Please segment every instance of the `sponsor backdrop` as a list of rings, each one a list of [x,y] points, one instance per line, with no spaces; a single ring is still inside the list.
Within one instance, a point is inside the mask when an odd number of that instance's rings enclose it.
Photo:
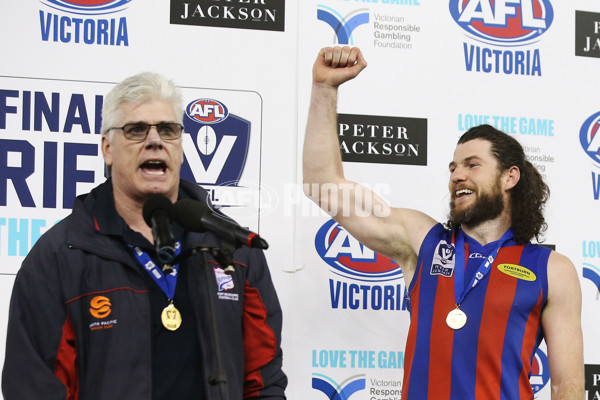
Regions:
[[[42,233],[69,213],[75,195],[87,192],[105,179],[99,144],[102,100],[114,83],[134,73],[150,70],[166,74],[182,87],[185,98],[185,161],[181,175],[209,189],[213,202],[244,225],[259,232],[271,245],[266,253],[285,313],[283,344],[290,399],[400,399],[408,318],[401,266],[363,246],[302,195],[300,157],[310,91],[312,62],[321,47],[339,44],[361,46],[370,65],[358,79],[340,88],[339,139],[347,176],[370,187],[396,206],[418,208],[443,221],[447,212],[447,168],[458,135],[476,124],[489,123],[516,137],[551,186],[546,242],[571,258],[577,268],[582,285],[587,399],[600,399],[600,229],[600,102],[596,90],[600,85],[600,5],[594,0],[559,1],[555,0],[287,0],[40,0],[18,1],[0,0],[0,273],[0,343],[4,343],[11,288],[23,258]],[[550,399],[549,370],[544,346],[536,353],[532,382],[538,399]]]

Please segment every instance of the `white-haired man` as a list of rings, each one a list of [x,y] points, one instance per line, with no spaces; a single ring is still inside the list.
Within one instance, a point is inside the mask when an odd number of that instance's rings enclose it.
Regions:
[[[242,248],[235,253],[235,270],[224,290],[226,295],[213,294],[214,310],[209,309],[206,268],[210,268],[212,277],[222,276],[217,262],[210,258],[207,266],[199,253],[164,271],[155,250],[153,233],[142,213],[144,205],[152,195],[162,195],[172,202],[185,197],[208,203],[206,191],[194,184],[180,180],[180,169],[184,158],[182,146],[183,110],[181,93],[171,81],[158,74],[143,73],[125,79],[107,95],[103,106],[102,153],[111,178],[90,192],[76,199],[72,214],[51,229],[39,239],[25,260],[16,278],[11,302],[2,388],[5,400],[70,399],[86,400],[91,399],[218,399],[223,392],[231,399],[266,398],[283,400],[287,379],[282,370],[281,333],[281,310],[262,250]],[[174,224],[174,235],[181,249],[195,244],[220,245],[213,234],[189,232]],[[218,371],[211,328],[211,311],[215,314],[223,369]],[[216,372],[225,374],[226,384],[219,384],[213,385]]]

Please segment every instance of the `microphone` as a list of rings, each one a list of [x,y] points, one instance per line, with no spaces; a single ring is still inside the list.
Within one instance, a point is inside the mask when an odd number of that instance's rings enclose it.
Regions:
[[[171,225],[173,217],[173,203],[163,195],[158,194],[151,196],[145,203],[142,212],[145,222],[151,227],[156,251],[158,259],[163,263],[168,264],[172,262],[176,256],[175,239]]]
[[[195,232],[211,231],[220,238],[237,247],[244,245],[251,248],[267,249],[269,244],[257,234],[242,227],[234,221],[216,213],[204,202],[191,199],[181,199],[174,204],[174,218],[176,222],[187,230]]]

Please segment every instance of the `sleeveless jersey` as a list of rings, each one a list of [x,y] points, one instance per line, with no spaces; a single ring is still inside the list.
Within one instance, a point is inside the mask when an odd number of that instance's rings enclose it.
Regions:
[[[454,284],[454,241],[457,231],[451,231],[438,224],[427,235],[420,249],[415,275],[409,287],[411,320],[406,347],[402,400],[516,400],[533,399],[533,391],[529,381],[534,355],[543,338],[541,314],[547,298],[547,263],[551,250],[542,246],[529,243],[521,246],[511,239],[504,243],[485,278],[469,291],[460,306],[467,316],[466,325],[456,331],[446,324],[446,315],[456,307]],[[484,246],[465,234],[465,248],[464,285],[469,285],[474,274],[484,260],[498,245],[498,241]]]

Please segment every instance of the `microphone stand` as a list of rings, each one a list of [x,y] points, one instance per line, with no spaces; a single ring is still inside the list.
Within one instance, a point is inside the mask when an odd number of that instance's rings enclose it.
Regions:
[[[216,372],[209,377],[209,383],[214,386],[218,386],[220,400],[228,400],[229,398],[227,391],[227,377],[223,365],[223,358],[221,350],[215,311],[216,285],[215,277],[212,268],[209,267],[208,256],[212,255],[223,268],[226,274],[230,275],[234,273],[233,252],[237,250],[235,246],[228,242],[223,241],[220,249],[214,246],[204,245],[194,245],[182,252],[173,260],[173,264],[176,264],[187,258],[200,252],[203,256],[206,274],[206,285],[208,301],[210,326],[214,352],[216,360]]]

